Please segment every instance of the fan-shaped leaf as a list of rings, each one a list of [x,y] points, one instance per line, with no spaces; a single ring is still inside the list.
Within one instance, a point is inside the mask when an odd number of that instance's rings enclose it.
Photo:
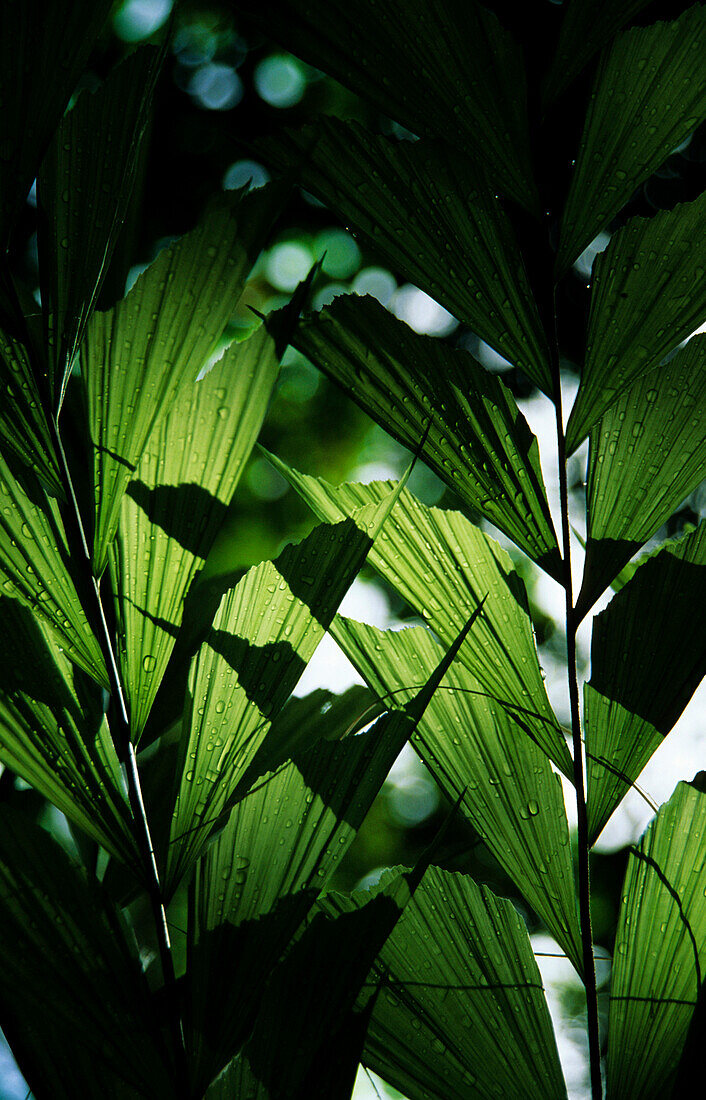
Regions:
[[[31,496],[20,486],[7,464],[0,457],[0,574],[4,593],[15,597],[46,621],[71,660],[86,671],[104,687],[108,688],[108,678],[99,645],[86,618],[73,578],[72,560],[57,502],[36,485],[31,487]]]
[[[149,117],[152,94],[161,59],[160,49],[143,46],[118,66],[97,92],[84,91],[54,133],[37,182],[38,205],[41,211],[39,238],[40,274],[48,318],[50,363],[49,378],[55,409],[61,405],[71,368],[86,325],[108,267],[132,190],[140,145]]]
[[[43,410],[41,397],[25,346],[19,340],[0,331],[0,384],[3,394],[3,400],[0,406],[0,454],[13,455],[34,472],[49,492],[59,496],[63,496],[58,460],[51,431]]]
[[[17,3],[3,3],[0,7],[0,158],[2,165],[2,182],[0,186],[0,245],[4,253],[15,216],[24,203],[54,129],[58,124],[112,5],[110,0],[23,0]]]
[[[368,980],[368,987],[381,990],[373,1008],[363,1061],[412,1100],[472,1100],[494,1096],[517,1096],[556,1100],[566,1096],[553,1032],[539,973],[523,921],[509,901],[495,897],[486,886],[477,886],[469,877],[430,866],[381,951]],[[346,912],[365,896],[361,891],[349,898],[330,893],[324,900],[324,908]]]
[[[432,11],[424,0],[390,0],[382,6],[374,0],[361,0],[354,8],[340,0],[332,0],[322,9],[301,0],[279,0],[265,11],[250,0],[242,5],[254,16],[269,36],[335,78],[421,137],[438,138],[474,157],[506,194],[530,209],[536,206],[536,191],[530,167],[524,64],[520,48],[494,15],[475,0],[439,0]]]
[[[455,662],[427,709],[411,741],[446,796],[454,801],[461,796],[461,810],[580,971],[581,952],[568,829],[560,781],[553,773],[546,755],[532,742],[532,725],[519,725],[500,707],[495,707],[478,682],[460,662]],[[438,665],[441,649],[429,630],[420,628],[384,632],[337,616],[332,628],[333,636],[362,676],[386,705],[402,706],[425,674],[424,669]]]
[[[629,858],[616,939],[611,986],[607,1065],[607,1100],[650,1100],[672,1095],[671,1087],[706,968],[706,862],[703,838],[706,832],[706,795],[688,783],[679,783],[672,797],[662,808]],[[700,1085],[694,1080],[690,1083],[698,1091]]]
[[[567,428],[567,446],[572,452],[599,419],[629,385],[655,366],[681,341],[695,331],[706,315],[706,282],[701,252],[693,243],[699,239],[706,214],[706,193],[697,200],[657,214],[652,219],[634,218],[613,237],[606,251],[596,258],[585,367],[578,394]]]
[[[536,742],[568,777],[572,774],[570,754],[548,700],[538,660],[524,586],[503,549],[459,513],[425,507],[404,490],[367,562],[421,615],[445,644],[451,644],[469,615],[485,598],[482,613],[459,656],[494,702],[505,708],[516,721],[531,724]],[[321,519],[336,520],[388,495],[390,483],[331,485],[321,479],[298,473],[270,456],[277,469],[285,476]]]
[[[109,1091],[107,1095],[133,1098],[172,1094],[159,1031],[160,1015],[154,1011],[148,988],[119,915],[94,881],[89,881],[54,840],[31,821],[5,807],[0,807],[0,998],[4,1021],[11,1020],[11,1033],[33,1051],[33,1061],[21,1067],[30,1084],[50,1080],[60,1046],[76,1051],[81,1081],[89,1058],[93,1061],[95,1077],[119,1081],[119,1092]],[[89,1095],[97,1098],[102,1093],[92,1090]],[[54,1087],[40,1094],[54,1095]]]
[[[98,843],[128,862],[137,861],[123,779],[100,703],[81,684],[63,653],[49,641],[30,612],[16,601],[2,598],[0,604],[3,629],[0,635],[0,759],[45,796]]]
[[[119,627],[119,654],[134,737],[139,738],[163,674],[181,621],[183,601],[197,570],[201,567],[226,514],[229,503],[261,425],[278,371],[273,342],[262,328],[246,342],[231,345],[206,377],[181,391],[169,415],[157,424],[123,502],[119,534],[110,552]]]
[[[556,579],[560,576],[561,563],[541,472],[537,442],[510,393],[498,378],[483,370],[469,354],[449,347],[434,338],[415,335],[372,298],[338,297],[330,307],[300,325],[292,338],[296,347],[305,354],[398,440],[416,452],[421,440],[426,439],[422,454],[434,471],[464,502],[490,519]]]
[[[463,155],[434,141],[396,141],[368,132],[356,124],[325,118],[317,126],[259,142],[257,148],[264,158],[283,170],[297,171],[302,185],[325,203],[396,270],[423,289],[522,370],[546,392],[552,391],[546,342],[510,222],[482,173]]]
[[[213,206],[202,224],[161,254],[139,278],[127,296],[110,311],[92,315],[81,351],[82,368],[86,377],[90,429],[94,445],[95,525],[93,562],[97,575],[104,569],[108,548],[115,533],[123,494],[137,467],[151,432],[164,431],[164,421],[178,394],[193,391],[193,384],[233,313],[248,274],[279,209],[284,191],[278,185],[243,197],[242,192]],[[227,410],[228,385],[221,405]]]
[[[411,729],[406,714],[381,717],[375,726],[357,737],[321,741],[262,779],[234,810],[228,825],[198,866],[196,881],[197,923],[193,932],[191,1002],[198,1079],[208,1080],[233,1055],[248,1033],[267,978],[349,846]],[[233,976],[227,985],[222,982],[225,973]]]
[[[696,4],[675,21],[630,30],[620,35],[602,57],[589,107],[574,175],[563,217],[557,265],[562,274],[629,199],[633,193],[666,159],[669,154],[706,118],[706,69],[702,63],[706,45],[706,8]]]
[[[591,681],[585,686],[588,813],[590,837],[596,839],[609,817],[664,737],[668,734],[706,672],[706,657],[703,644],[703,622],[706,615],[706,524],[702,524],[694,532],[647,559],[594,622]]]
[[[622,0],[619,5],[610,0],[568,0],[565,13],[561,27],[557,51],[545,84],[544,95],[545,102],[550,102],[562,93],[573,81],[590,61],[650,0]]]
[[[264,562],[250,570],[234,589],[224,595],[210,631],[191,666],[178,773],[178,793],[172,822],[167,877],[175,885],[202,850],[214,827],[233,804],[234,797],[269,730],[271,722],[284,705],[321,640],[341,600],[363,564],[372,542],[366,523],[358,526],[351,521],[317,527],[302,543],[286,548],[275,562]]]
[[[236,807],[227,827],[199,865],[196,879],[197,913],[192,952],[194,1040],[200,1061],[198,1073],[207,1082],[232,1054],[247,1033],[264,981],[350,844],[394,760],[420,720],[475,620],[473,616],[418,692],[401,708],[384,715],[372,727],[354,737],[332,725],[328,738],[293,754],[293,759],[263,778]],[[237,997],[229,987],[225,999],[213,987],[213,974],[219,973],[218,990],[224,989],[221,976],[231,963],[240,992]],[[366,974],[378,949],[375,945],[364,969]],[[351,957],[354,971],[359,965],[355,951]]]
[[[588,540],[582,589],[577,605],[577,614],[583,614],[644,542],[651,537],[706,475],[706,336],[697,336],[668,363],[647,373],[622,394],[592,430],[588,474]]]

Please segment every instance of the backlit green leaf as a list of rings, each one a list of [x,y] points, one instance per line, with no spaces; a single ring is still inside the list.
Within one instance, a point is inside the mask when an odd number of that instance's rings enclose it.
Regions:
[[[327,118],[314,127],[258,142],[258,153],[281,170],[296,171],[303,186],[326,204],[396,271],[402,273],[534,380],[546,392],[552,391],[546,342],[510,222],[486,179],[470,161],[455,150],[433,141],[397,141],[365,131],[360,125]]]
[[[577,608],[581,616],[646,540],[652,536],[686,497],[697,487],[706,474],[706,336],[697,336],[669,362],[649,372],[622,393],[591,432],[587,490],[588,504],[588,542],[583,584]]]
[[[231,807],[237,790],[268,733],[271,721],[283,707],[320,642],[348,588],[363,565],[373,541],[365,523],[359,528],[350,520],[338,524],[318,526],[302,543],[287,547],[275,562],[264,562],[250,570],[237,586],[224,595],[208,635],[191,665],[178,770],[178,791],[171,829],[167,879],[176,884],[203,849],[215,825]]]
[[[43,410],[41,398],[26,347],[17,339],[0,331],[0,384],[2,388],[3,398],[0,408],[0,452],[4,455],[13,455],[38,475],[47,490],[55,495],[63,496],[58,460],[51,431]]]
[[[50,625],[56,639],[64,648],[68,657],[107,689],[108,679],[100,648],[88,622],[73,580],[74,566],[56,499],[49,497],[37,484],[31,488],[31,497],[22,488],[5,462],[0,457],[0,571],[3,593],[17,598]]]
[[[562,274],[629,199],[638,186],[646,180],[706,117],[706,68],[702,62],[706,47],[706,8],[696,4],[675,21],[630,30],[618,36],[609,50],[603,54],[594,86],[572,182],[563,217],[557,266]]]
[[[262,779],[236,807],[227,826],[198,865],[196,877],[196,924],[193,932],[191,1006],[198,1080],[207,1079],[231,1057],[249,1030],[267,977],[347,850],[413,725],[406,714],[397,712],[379,719],[374,727],[355,737],[320,741]]]
[[[403,491],[367,561],[417,611],[445,644],[452,644],[469,615],[485,599],[480,617],[461,649],[459,659],[477,678],[490,698],[507,710],[516,721],[531,723],[536,742],[568,777],[572,774],[570,753],[549,703],[538,660],[524,586],[504,549],[458,513],[423,506],[408,491]],[[348,484],[334,487],[323,480],[298,473],[273,457],[276,468],[285,476],[321,519],[334,520],[353,514],[363,506],[382,499],[390,492],[390,483]]]
[[[277,215],[284,191],[276,186],[243,197],[242,192],[216,203],[197,228],[162,253],[139,278],[127,296],[109,312],[92,314],[81,351],[81,364],[87,380],[89,426],[94,445],[95,525],[93,562],[97,575],[103,571],[110,542],[114,536],[124,492],[137,467],[151,432],[164,431],[164,421],[178,394],[191,393],[195,381],[233,313],[251,267]],[[224,418],[229,421],[228,387],[223,394]]]
[[[706,832],[706,795],[688,783],[679,783],[672,797],[662,808],[629,858],[616,937],[611,986],[607,1065],[607,1100],[653,1100],[672,1095],[671,1087],[706,968],[706,861],[704,839]],[[700,1084],[692,1079],[691,1085],[699,1092]]]
[[[58,124],[112,6],[111,0],[23,0],[0,4],[0,161],[2,165],[0,189],[0,246],[4,252],[14,219],[24,203],[54,129]]]
[[[658,746],[669,733],[706,671],[706,658],[703,645],[703,623],[706,616],[706,524],[701,524],[695,531],[646,560],[593,623],[591,681],[585,686],[588,813],[590,838],[595,840],[613,811]]]
[[[520,48],[495,15],[474,0],[439,0],[431,10],[426,0],[390,0],[382,5],[373,0],[361,0],[353,7],[341,0],[330,0],[325,7],[313,6],[305,0],[279,0],[264,10],[250,1],[241,5],[253,15],[267,35],[318,68],[332,76],[421,137],[437,138],[473,157],[506,194],[530,209],[536,206],[536,193],[530,167],[524,65]]]
[[[292,342],[398,440],[415,452],[426,437],[422,455],[437,475],[467,504],[491,520],[555,578],[561,574],[561,563],[543,482],[537,443],[510,392],[497,377],[482,369],[468,353],[450,347],[434,338],[416,335],[372,298],[339,297],[325,310],[299,325]]]
[[[447,797],[453,801],[461,797],[460,809],[580,971],[581,955],[568,828],[561,786],[545,755],[532,741],[532,725],[516,723],[502,707],[493,706],[477,679],[457,660],[436,693],[412,737],[413,746]],[[418,628],[386,632],[337,616],[331,632],[354,666],[387,706],[403,706],[425,675],[425,669],[437,665],[442,651],[429,630]]]
[[[44,633],[29,611],[15,600],[0,599],[3,629],[0,635],[0,759],[17,774],[31,784],[96,841],[128,862],[138,862],[131,827],[131,817],[124,791],[124,781],[99,699],[84,688],[64,654]]]
[[[135,51],[111,73],[103,86],[96,92],[82,91],[72,109],[66,114],[51,140],[37,183],[38,206],[42,213],[39,225],[39,253],[43,300],[48,316],[50,365],[49,378],[55,409],[61,405],[71,368],[107,268],[123,221],[134,180],[140,144],[146,128],[151,106],[152,93],[160,64],[160,51],[152,46]]]
[[[159,421],[148,442],[134,480],[123,499],[119,533],[110,552],[119,627],[119,655],[134,737],[139,737],[163,675],[181,622],[184,598],[197,571],[201,568],[225,515],[233,493],[259,431],[278,371],[273,342],[262,328],[244,343],[232,344],[204,379],[182,388],[168,416]]]
[[[694,245],[700,238],[706,214],[705,194],[696,200],[659,213],[649,219],[633,218],[612,239],[606,251],[596,258],[584,373],[567,428],[567,448],[573,451],[603,414],[621,395],[626,388],[654,367],[683,340],[696,330],[706,316],[706,281],[701,250]]]
[[[364,1062],[412,1100],[473,1100],[495,1096],[519,1096],[555,1100],[566,1097],[555,1040],[540,977],[523,920],[509,901],[495,897],[486,886],[477,886],[468,876],[430,866],[382,950],[368,979],[368,986],[379,989],[366,1042]],[[324,906],[346,912],[360,898],[328,894]]]

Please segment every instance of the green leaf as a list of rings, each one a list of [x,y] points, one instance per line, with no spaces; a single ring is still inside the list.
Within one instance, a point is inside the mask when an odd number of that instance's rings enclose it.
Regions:
[[[113,854],[133,865],[138,862],[131,826],[131,817],[124,791],[124,781],[99,699],[84,687],[61,650],[48,639],[38,621],[17,601],[0,597],[3,630],[0,634],[0,759],[45,796],[85,832]]]
[[[143,46],[115,68],[99,91],[81,93],[72,109],[64,117],[52,139],[37,182],[37,197],[40,214],[38,242],[43,303],[47,312],[49,355],[49,386],[56,410],[60,407],[76,353],[108,267],[133,186],[140,145],[147,126],[153,91],[161,61],[161,50]]]
[[[256,147],[262,156],[281,170],[297,171],[302,185],[326,204],[393,268],[433,297],[527,375],[548,394],[552,388],[546,341],[510,222],[482,173],[460,152],[432,141],[396,141],[369,132],[356,124],[326,118],[315,126],[259,142]]]
[[[414,334],[372,298],[338,297],[328,308],[299,325],[292,342],[400,442],[415,452],[424,438],[425,442],[421,453],[431,468],[471,509],[481,512],[558,580],[561,562],[540,468],[538,445],[510,392],[497,377],[482,369],[467,352],[451,348],[437,339]]]
[[[0,575],[4,594],[14,596],[51,626],[55,639],[64,647],[68,657],[108,690],[109,682],[99,645],[86,618],[73,578],[74,566],[56,500],[50,497],[37,485],[31,486],[31,496],[21,487],[7,463],[0,457]]]
[[[612,239],[606,251],[596,258],[585,364],[581,385],[567,427],[567,446],[570,452],[576,448],[598,420],[627,387],[654,367],[683,340],[696,330],[706,315],[706,282],[701,252],[693,243],[699,240],[706,212],[706,193],[696,200],[659,213],[649,219],[633,218]]]
[[[571,758],[559,726],[549,704],[537,656],[525,588],[504,549],[458,513],[423,506],[408,491],[403,491],[368,561],[426,622],[445,645],[451,644],[471,612],[487,597],[479,620],[460,652],[460,659],[491,697],[517,721],[531,723],[537,743],[569,778],[572,774]],[[298,473],[270,455],[271,460],[320,518],[334,521],[388,495],[391,483],[347,484],[335,487],[320,479]]]
[[[577,605],[577,613],[582,616],[643,543],[647,541],[706,476],[706,336],[696,336],[669,362],[638,379],[607,411],[591,433],[587,490],[588,538],[582,590]]]
[[[543,90],[545,103],[549,103],[565,91],[593,57],[643,8],[648,4],[651,0],[622,0],[618,5],[612,0],[568,0],[560,32],[556,53]]]
[[[171,825],[167,883],[176,884],[201,852],[218,821],[231,809],[237,790],[267,736],[271,722],[286,702],[321,640],[349,586],[364,563],[372,541],[366,525],[361,529],[351,521],[317,527],[303,542],[287,547],[275,562],[266,561],[251,569],[237,586],[224,595],[208,636],[191,664],[180,751],[176,804]]]
[[[359,735],[338,740],[322,740],[261,780],[233,811],[228,825],[198,865],[196,875],[197,920],[192,936],[190,1001],[197,1083],[207,1081],[236,1051],[250,1029],[267,978],[349,846],[410,731],[409,716],[397,713],[380,718],[374,727]]]
[[[562,275],[577,257],[678,145],[706,118],[706,71],[702,62],[706,46],[706,8],[696,4],[675,21],[630,30],[618,36],[609,50],[604,51],[595,82],[569,194],[563,216],[557,266]]]
[[[706,658],[703,645],[703,622],[706,615],[706,524],[702,523],[695,531],[647,559],[594,622],[592,645],[592,676],[585,688],[585,712],[589,835],[594,842],[605,823],[664,737],[669,733],[706,671]]]
[[[495,897],[487,887],[477,885],[467,876],[430,866],[381,951],[367,984],[380,990],[373,1011],[364,1054],[364,1062],[412,1100],[473,1100],[491,1095],[534,1097],[538,1100],[556,1100],[566,1097],[555,1040],[540,977],[523,921],[509,901]],[[330,893],[323,902],[327,909],[345,911],[358,902],[362,892],[347,898]]]
[[[35,473],[49,492],[56,496],[63,496],[58,460],[50,427],[43,411],[41,398],[26,348],[17,338],[0,331],[0,384],[3,394],[3,400],[0,406],[0,452],[4,455],[12,455]]]
[[[374,0],[360,0],[353,8],[342,0],[331,0],[324,9],[312,7],[306,0],[279,0],[264,10],[251,2],[243,5],[270,38],[335,78],[421,137],[432,137],[473,156],[504,193],[525,207],[536,209],[537,199],[530,164],[524,67],[521,49],[492,12],[473,0],[440,0],[431,11],[425,0],[390,0],[382,6]]]
[[[703,839],[706,828],[706,796],[688,783],[679,783],[669,802],[663,805],[638,846],[630,853],[615,944],[610,1001],[607,1066],[607,1100],[650,1100],[672,1095],[671,1087],[699,992],[706,963],[706,865]]]
[[[24,0],[16,3],[2,3],[0,10],[0,159],[2,165],[2,183],[0,187],[0,247],[4,253],[14,220],[24,203],[54,129],[58,124],[112,6],[110,0]]]
[[[455,662],[427,709],[411,740],[415,749],[447,797],[453,801],[461,797],[460,808],[519,889],[569,955],[577,969],[581,971],[581,951],[568,829],[561,786],[544,753],[533,743],[531,722],[525,728],[516,722],[500,707],[494,707],[479,683],[459,662]],[[425,670],[438,664],[441,649],[429,630],[417,628],[385,632],[338,616],[330,632],[366,682],[387,706],[403,706],[425,675]]]
[[[87,1058],[92,1060],[96,1078],[119,1081],[120,1096],[171,1095],[171,1082],[161,1054],[163,1048],[159,1032],[160,1014],[155,1012],[146,983],[119,915],[95,881],[91,881],[44,830],[8,807],[0,806],[0,1002],[4,1022],[9,1018],[12,1032],[34,1052],[33,1063],[21,1067],[30,1082],[51,1079],[57,1048],[75,1051],[81,1077]],[[54,1089],[37,1089],[37,1095],[54,1095]],[[91,1098],[102,1094],[92,1089]]]
[[[227,508],[263,421],[278,370],[273,341],[262,327],[246,342],[231,345],[204,379],[182,388],[169,414],[158,422],[123,501],[118,535],[110,551],[119,630],[118,643],[120,665],[129,706],[133,738],[139,738],[169,659],[181,621],[184,598],[225,517]]]
[[[213,205],[201,225],[163,252],[139,278],[127,296],[110,311],[92,315],[81,351],[81,366],[87,380],[88,420],[94,447],[95,527],[93,560],[97,576],[103,571],[118,521],[122,497],[144,451],[151,433],[163,432],[165,419],[178,396],[192,393],[194,383],[234,311],[249,272],[279,210],[284,193],[279,184],[244,197],[240,192]]]
[[[257,782],[234,810],[227,828],[198,865],[196,880],[197,913],[192,952],[194,1043],[200,1060],[196,1084],[206,1083],[232,1054],[247,1033],[265,979],[353,839],[397,755],[414,730],[476,619],[474,614],[407,706],[385,714],[370,728],[352,737],[347,726],[331,726],[326,738],[293,753],[294,758]],[[224,1004],[222,973],[233,973],[239,992],[228,985]],[[214,973],[219,973],[217,988],[211,988]]]

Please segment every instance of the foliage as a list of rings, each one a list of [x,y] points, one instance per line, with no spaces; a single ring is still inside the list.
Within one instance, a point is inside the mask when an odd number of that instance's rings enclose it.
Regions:
[[[454,867],[443,830],[414,866],[389,870],[372,890],[337,893],[330,884],[400,749],[409,741],[453,807],[484,841],[526,907],[551,933],[585,984],[592,1092],[612,1097],[662,1097],[683,1087],[703,1007],[706,794],[702,778],[680,783],[630,856],[621,900],[606,1036],[599,1035],[588,851],[704,677],[704,525],[666,542],[664,525],[706,474],[704,337],[682,344],[704,319],[701,196],[656,213],[635,208],[635,193],[706,118],[705,9],[695,4],[672,22],[654,21],[653,5],[576,0],[522,17],[468,0],[408,0],[237,5],[244,19],[369,101],[397,125],[395,138],[334,118],[255,143],[281,180],[211,202],[197,227],[162,251],[122,298],[105,301],[126,272],[120,227],[132,217],[164,46],[143,46],[66,107],[111,4],[36,1],[2,9],[0,372],[4,403],[0,415],[0,759],[4,766],[0,820],[0,1022],[35,1097],[347,1098],[360,1062],[412,1099],[566,1095],[552,1024],[525,922],[513,903]],[[300,543],[207,585],[201,574],[266,417],[286,347],[294,346],[443,481],[457,508],[428,508],[400,481],[334,485],[268,457],[320,520]],[[561,507],[556,532],[534,437],[509,386],[461,347],[413,332],[373,299],[350,294],[311,314],[307,279],[287,304],[235,341],[227,328],[286,203],[299,185],[326,205],[393,271],[426,291],[543,393],[555,410]],[[540,667],[527,592],[517,567],[484,520],[564,590],[570,737],[553,712]],[[418,625],[386,633],[339,615],[341,599],[367,562],[402,599]],[[327,631],[350,659],[367,685],[339,697],[290,695]],[[13,236],[30,183],[38,179],[40,304],[11,264]],[[576,597],[572,571],[567,456],[588,438],[585,562]],[[569,329],[573,266],[602,232],[611,240],[592,270],[583,348]],[[71,830],[68,852],[7,795],[15,775],[64,814]],[[610,585],[621,589],[594,620],[591,671],[580,712],[575,630]],[[565,428],[561,370],[581,365],[578,395]],[[579,829],[573,850],[559,774],[573,787]],[[630,560],[656,534],[657,549],[637,565]]]

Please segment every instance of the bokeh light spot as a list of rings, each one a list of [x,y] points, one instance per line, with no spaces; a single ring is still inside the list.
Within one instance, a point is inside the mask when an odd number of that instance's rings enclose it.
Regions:
[[[458,322],[450,313],[424,292],[411,284],[404,284],[393,296],[390,301],[390,307],[395,316],[404,321],[417,333],[438,336],[448,335],[458,326]]]
[[[266,276],[271,285],[282,291],[293,291],[301,280],[305,278],[309,271],[313,260],[311,252],[300,242],[291,241],[275,245],[268,254],[265,265]]]
[[[224,190],[236,190],[249,184],[250,189],[256,189],[269,182],[270,176],[265,167],[255,161],[245,159],[236,162],[229,166],[224,175],[222,186]]]
[[[355,278],[352,285],[352,290],[356,293],[362,295],[370,295],[375,298],[383,305],[387,305],[397,289],[397,282],[392,273],[381,267],[371,266],[361,270]]]
[[[323,258],[322,271],[336,280],[350,278],[358,270],[361,260],[360,250],[354,238],[343,229],[327,229],[318,234],[314,243],[314,257],[318,260]]]
[[[307,83],[302,66],[293,58],[280,55],[272,55],[259,62],[254,73],[254,85],[261,98],[270,105],[279,108],[292,107],[302,99]]]
[[[132,42],[140,41],[147,38],[163,25],[170,13],[173,5],[173,0],[127,0],[113,16],[113,24],[115,32],[123,41]]]
[[[232,67],[222,63],[210,62],[195,71],[188,85],[190,94],[197,100],[202,107],[209,110],[229,110],[238,104],[242,98],[244,90],[241,79]]]

